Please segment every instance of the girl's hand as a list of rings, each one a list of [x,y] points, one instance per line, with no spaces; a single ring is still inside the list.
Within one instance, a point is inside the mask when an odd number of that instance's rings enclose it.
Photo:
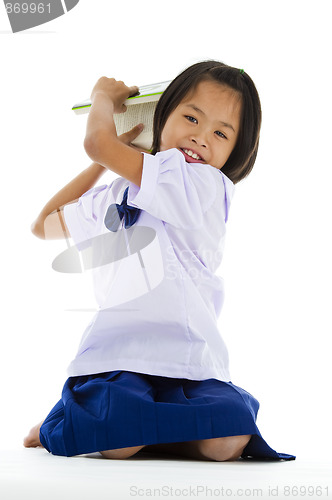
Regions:
[[[144,125],[143,124],[139,124],[137,125],[127,132],[123,134],[118,137],[121,142],[125,144],[142,153],[142,152],[149,153],[150,151],[138,147],[132,144],[131,144],[142,131],[144,127]]]
[[[114,113],[121,113],[125,112],[127,108],[124,103],[127,98],[136,94],[140,91],[137,86],[127,87],[123,81],[117,81],[113,78],[101,77],[97,82],[92,91],[91,96],[91,101],[93,101],[94,97],[97,93],[103,93],[107,95],[112,101],[114,105]]]

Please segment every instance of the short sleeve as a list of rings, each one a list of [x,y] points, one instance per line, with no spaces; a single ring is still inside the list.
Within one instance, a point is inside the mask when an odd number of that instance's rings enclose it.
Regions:
[[[219,171],[222,177],[224,188],[224,217],[225,223],[227,222],[228,218],[229,211],[232,199],[234,194],[235,186],[233,182],[225,175],[220,171]]]
[[[143,168],[141,186],[130,183],[128,193],[127,203],[131,206],[142,209],[159,219],[178,228],[187,229],[198,228],[204,224],[204,215],[214,203],[217,195],[225,198],[225,186],[220,171],[209,165],[197,163],[187,163],[182,153],[173,147],[172,149],[160,152],[155,155],[144,153]]]
[[[92,188],[82,195],[77,202],[65,205],[64,208],[64,217],[74,243],[81,249],[79,243],[92,238],[101,232],[101,225],[103,221],[102,216],[111,202],[111,190],[112,185],[103,185]]]

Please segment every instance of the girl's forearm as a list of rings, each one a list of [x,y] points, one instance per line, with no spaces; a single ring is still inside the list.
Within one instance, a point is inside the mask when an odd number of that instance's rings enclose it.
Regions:
[[[93,187],[100,178],[107,170],[102,166],[95,162],[94,162],[60,190],[60,191],[55,194],[43,208],[35,222],[42,221],[51,213],[55,210],[72,201],[79,198],[81,196],[87,191]]]
[[[88,117],[86,129],[86,134],[84,143],[85,147],[93,142],[95,142],[99,134],[106,132],[110,137],[116,139],[117,135],[116,129],[113,117],[114,109],[114,105],[112,101],[105,93],[98,92],[94,95]]]

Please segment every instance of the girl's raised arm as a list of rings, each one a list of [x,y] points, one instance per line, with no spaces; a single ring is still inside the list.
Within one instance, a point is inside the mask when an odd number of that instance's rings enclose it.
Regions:
[[[143,167],[143,157],[142,153],[122,142],[117,135],[113,117],[113,113],[121,113],[127,110],[124,102],[128,97],[137,93],[139,87],[127,87],[123,82],[103,77],[98,80],[93,90],[91,96],[92,103],[87,121],[86,136],[84,142],[85,149],[89,157],[94,161],[106,168],[109,169],[140,187]]]

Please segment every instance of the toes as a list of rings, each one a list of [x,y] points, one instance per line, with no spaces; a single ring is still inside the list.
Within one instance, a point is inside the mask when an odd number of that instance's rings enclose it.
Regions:
[[[23,443],[24,447],[35,447],[42,446],[40,442],[39,435],[40,428],[42,424],[43,423],[40,423],[33,427],[30,431],[28,435],[24,438]]]
[[[24,447],[36,447],[40,445],[40,441],[29,435],[28,436],[24,438],[23,443]]]

